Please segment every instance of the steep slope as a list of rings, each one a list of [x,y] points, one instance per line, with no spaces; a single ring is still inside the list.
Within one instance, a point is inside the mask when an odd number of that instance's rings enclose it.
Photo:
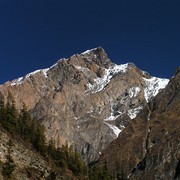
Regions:
[[[48,141],[53,139],[57,146],[68,143],[81,153],[87,162],[91,162],[97,160],[103,149],[107,147],[112,140],[117,138],[118,134],[122,131],[130,120],[134,118],[150,99],[158,93],[160,89],[164,88],[169,80],[152,77],[147,73],[140,70],[134,64],[130,63],[121,65],[117,65],[112,63],[103,49],[99,47],[80,54],[76,54],[68,59],[61,59],[56,64],[49,68],[36,71],[13,81],[0,86],[0,89],[6,97],[9,91],[12,93],[16,101],[17,108],[21,108],[23,103],[25,103],[33,116],[44,124],[46,131],[46,137]]]
[[[131,179],[176,179],[180,179],[180,67],[176,73],[174,77],[170,80],[169,84],[154,98],[149,102],[141,112],[122,132],[116,140],[112,142],[108,148],[104,151],[99,161],[98,165],[101,166],[106,163],[108,170],[111,174],[116,174],[116,176],[122,176],[122,174],[127,177]]]
[[[73,176],[72,172],[68,170],[63,170],[56,168],[55,167],[51,161],[52,160],[47,161],[47,158],[46,158],[42,156],[38,153],[35,150],[30,144],[18,137],[18,136],[14,137],[11,135],[0,126],[0,178],[1,180],[12,179],[20,180],[37,179],[53,179],[53,176],[57,178],[58,179],[78,179],[74,176]],[[8,178],[8,176],[10,177],[12,178]]]

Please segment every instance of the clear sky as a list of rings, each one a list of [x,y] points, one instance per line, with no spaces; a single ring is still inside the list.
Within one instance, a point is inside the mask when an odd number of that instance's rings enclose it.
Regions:
[[[67,58],[76,53],[80,53],[86,50],[99,46],[103,47],[112,61],[118,64],[132,62],[143,70],[147,71],[154,76],[170,78],[174,74],[176,67],[180,65],[180,0],[0,0],[0,84],[24,75],[35,70],[49,67],[59,59],[63,57]]]

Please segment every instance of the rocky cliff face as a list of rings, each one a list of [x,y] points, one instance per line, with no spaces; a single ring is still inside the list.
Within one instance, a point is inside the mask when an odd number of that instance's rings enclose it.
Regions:
[[[180,179],[180,67],[174,76],[164,90],[163,90],[154,98],[148,103],[140,114],[132,121],[129,124],[122,132],[116,140],[112,142],[110,146],[104,151],[101,157],[98,165],[101,166],[106,162],[107,167],[110,173],[119,176],[123,173],[127,177],[130,179]]]
[[[22,103],[26,104],[33,117],[40,121],[44,124],[46,131],[46,137],[48,141],[53,139],[57,146],[68,143],[81,153],[87,162],[91,162],[97,160],[102,151],[111,143],[113,139],[116,139],[121,131],[125,128],[129,121],[135,117],[151,98],[167,85],[169,80],[153,77],[137,68],[134,64],[130,63],[121,65],[117,65],[112,63],[103,49],[99,47],[80,54],[76,54],[68,59],[61,59],[54,65],[47,69],[39,70],[0,86],[0,89],[5,96],[10,92],[14,97],[18,108],[22,108]]]

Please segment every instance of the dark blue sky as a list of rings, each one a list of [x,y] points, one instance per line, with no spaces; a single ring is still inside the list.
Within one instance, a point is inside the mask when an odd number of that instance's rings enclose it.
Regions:
[[[108,54],[111,60],[118,64],[129,62],[133,62],[140,68],[147,71],[152,75],[156,76],[169,78],[174,74],[176,67],[180,65],[180,0],[88,0],[81,0],[0,0],[0,84],[24,75],[35,70],[48,67],[55,63],[59,59],[63,57],[67,58],[75,53],[79,53],[98,46],[102,46]]]

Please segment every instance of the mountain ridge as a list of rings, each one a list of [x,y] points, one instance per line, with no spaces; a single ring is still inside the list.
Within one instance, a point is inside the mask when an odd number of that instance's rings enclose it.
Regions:
[[[72,145],[76,150],[82,154],[87,163],[97,160],[102,150],[112,142],[126,126],[131,119],[135,118],[148,101],[158,93],[160,89],[164,88],[169,80],[153,77],[138,68],[132,63],[121,65],[117,65],[111,62],[103,48],[99,47],[80,54],[76,54],[67,59],[63,58],[49,68],[40,70],[30,73],[25,76],[4,84],[0,86],[2,92],[6,98],[9,90],[14,97],[18,109],[22,108],[23,103],[25,103],[32,116],[42,122],[45,127],[47,141],[54,140],[57,147],[66,144]]]
[[[122,175],[126,178],[131,179],[180,179],[180,172],[179,165],[180,161],[179,140],[180,136],[179,131],[180,128],[179,123],[180,104],[179,103],[180,95],[179,90],[180,86],[179,82],[180,76],[180,68],[177,68],[175,75],[171,79],[168,85],[155,97],[147,104],[141,112],[134,120],[130,122],[117,139],[113,141],[103,153],[97,165],[102,167],[104,163],[106,163],[106,167],[111,174],[116,174],[117,177]]]

